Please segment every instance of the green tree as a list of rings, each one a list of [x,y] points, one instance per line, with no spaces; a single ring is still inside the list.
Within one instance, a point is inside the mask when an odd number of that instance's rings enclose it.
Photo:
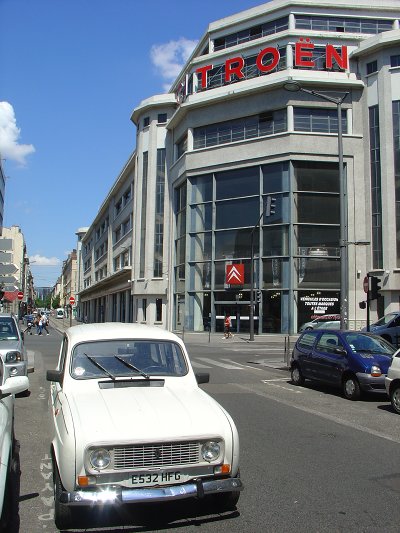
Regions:
[[[54,309],[58,309],[56,308],[60,307],[60,295],[58,295],[54,298],[53,299],[52,304],[52,308]]]

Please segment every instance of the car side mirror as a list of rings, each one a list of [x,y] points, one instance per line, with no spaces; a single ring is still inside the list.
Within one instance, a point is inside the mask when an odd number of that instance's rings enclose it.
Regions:
[[[208,373],[196,373],[195,376],[198,384],[208,383],[210,378],[210,374]]]
[[[46,377],[47,381],[54,382],[62,384],[63,378],[63,372],[58,370],[47,370],[46,375]]]

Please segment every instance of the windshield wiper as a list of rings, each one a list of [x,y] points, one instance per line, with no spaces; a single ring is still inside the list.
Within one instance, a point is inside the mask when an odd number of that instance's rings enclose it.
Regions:
[[[98,368],[104,372],[114,381],[116,380],[116,377],[105,368],[93,357],[88,355],[89,354],[84,353],[85,356]]]
[[[139,373],[144,377],[147,379],[150,379],[150,376],[146,373],[132,364],[121,357],[117,355],[114,355],[115,358],[121,362],[126,366],[134,370]]]

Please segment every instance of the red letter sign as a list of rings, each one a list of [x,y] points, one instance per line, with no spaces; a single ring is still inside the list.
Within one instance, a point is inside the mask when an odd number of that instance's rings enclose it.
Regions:
[[[244,264],[232,264],[226,266],[226,284],[235,285],[243,285],[244,283]]]
[[[196,69],[196,73],[200,73],[201,75],[201,87],[202,89],[206,89],[207,87],[207,72],[213,68],[213,66],[211,65],[205,65],[207,66],[200,67]]]
[[[333,58],[340,68],[344,70],[348,67],[348,62],[347,49],[346,45],[341,47],[341,57],[332,44],[326,44],[326,68],[331,69],[333,65]]]
[[[295,65],[301,67],[314,67],[315,63],[312,59],[313,55],[312,51],[314,48],[314,44],[310,42],[308,37],[305,43],[301,37],[299,41],[300,42],[296,42],[295,47]]]
[[[271,47],[268,47],[262,50],[261,50],[257,57],[256,62],[258,69],[262,72],[269,72],[273,70],[278,65],[280,57],[279,51],[275,48]],[[272,57],[272,62],[268,65],[264,65],[263,62],[264,56],[271,53]]]
[[[242,69],[244,66],[244,60],[241,56],[237,57],[226,60],[225,67],[225,82],[229,83],[231,81],[231,77],[234,73],[240,79],[244,78],[244,73],[243,75]]]

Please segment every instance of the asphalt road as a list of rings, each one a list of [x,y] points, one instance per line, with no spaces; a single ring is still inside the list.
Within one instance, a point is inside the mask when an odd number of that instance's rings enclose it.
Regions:
[[[210,383],[202,386],[228,410],[237,424],[241,441],[241,474],[245,487],[235,512],[222,514],[203,502],[182,502],[166,505],[155,504],[132,509],[122,508],[114,513],[81,513],[82,528],[75,531],[165,531],[240,532],[398,532],[400,518],[400,467],[399,463],[400,439],[400,417],[392,412],[387,397],[369,397],[359,402],[350,402],[343,399],[338,391],[310,385],[300,388],[291,385],[288,371],[284,370],[282,340],[250,344],[236,339],[218,342],[214,339],[208,344],[206,336],[185,338],[195,371],[210,372]],[[20,443],[20,464],[19,509],[15,530],[25,533],[54,532],[51,468],[49,459],[50,419],[48,408],[48,384],[45,380],[45,369],[56,367],[61,335],[52,329],[50,337],[30,336],[26,338],[27,349],[35,356],[36,372],[30,375],[31,397],[16,399],[16,435]]]

